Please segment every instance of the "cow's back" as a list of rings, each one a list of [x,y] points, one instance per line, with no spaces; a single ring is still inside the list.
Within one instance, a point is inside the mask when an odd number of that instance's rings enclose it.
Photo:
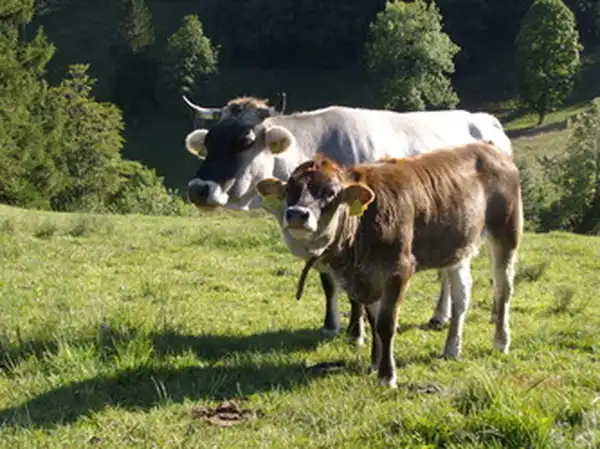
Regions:
[[[463,110],[418,111],[405,113],[383,110],[376,110],[338,106],[333,106],[316,111],[292,115],[281,124],[289,127],[297,141],[297,150],[306,152],[306,157],[310,157],[319,151],[341,164],[353,164],[372,161],[385,157],[404,157],[427,152],[434,149],[480,141],[492,141],[504,154],[512,154],[511,144],[498,119],[488,113],[473,113]]]
[[[486,214],[503,212],[498,207],[508,199],[518,196],[519,183],[518,170],[511,159],[482,142],[477,144],[462,146],[416,157],[390,162],[358,166],[355,177],[370,187],[375,194],[374,207],[367,208],[364,225],[374,227],[362,231],[360,235],[376,235],[378,239],[388,240],[385,236],[406,235],[405,228],[413,229],[413,250],[420,270],[438,267],[442,258],[448,266],[455,263],[464,255],[474,250],[468,242],[478,241],[489,217],[494,221],[503,221]],[[365,246],[367,252],[376,242],[367,242]]]

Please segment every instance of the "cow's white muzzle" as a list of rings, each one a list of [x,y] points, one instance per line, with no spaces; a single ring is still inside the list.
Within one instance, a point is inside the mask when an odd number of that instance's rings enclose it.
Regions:
[[[285,209],[283,220],[283,226],[293,239],[300,239],[309,238],[317,229],[317,221],[313,213],[307,208],[296,206],[292,206]]]
[[[208,205],[225,206],[229,199],[229,195],[223,191],[220,185],[212,181],[207,181],[195,178],[188,183],[188,193],[192,202],[197,205]]]

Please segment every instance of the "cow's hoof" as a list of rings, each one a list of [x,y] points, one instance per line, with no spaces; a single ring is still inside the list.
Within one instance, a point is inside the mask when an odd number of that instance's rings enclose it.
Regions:
[[[438,330],[438,331],[443,329],[447,322],[448,321],[443,321],[435,317],[429,320],[426,326],[427,329],[434,330]]]
[[[324,336],[324,337],[331,338],[335,337],[339,334],[340,330],[341,329],[333,329],[325,327],[321,327],[323,328],[320,328],[320,334]]]
[[[370,364],[367,370],[367,374],[369,375],[377,371],[378,370],[378,366],[374,364]]]
[[[508,354],[509,353],[509,349],[510,343],[507,341],[502,339],[498,339],[494,341],[494,348],[504,354]]]
[[[460,357],[461,350],[460,347],[454,346],[450,346],[452,347],[446,347],[441,357],[441,358],[445,360],[449,360],[456,359]]]
[[[353,336],[348,336],[348,342],[352,345],[356,346],[357,347],[364,347],[365,345],[365,338],[361,336],[357,337]]]
[[[398,388],[397,387],[397,382],[395,376],[391,377],[384,377],[379,379],[379,384],[384,387],[394,389]]]

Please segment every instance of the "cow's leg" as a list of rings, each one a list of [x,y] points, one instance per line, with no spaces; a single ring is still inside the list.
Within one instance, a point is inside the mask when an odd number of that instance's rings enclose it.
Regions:
[[[440,329],[449,321],[451,313],[451,293],[450,282],[444,269],[439,272],[439,276],[441,283],[441,287],[440,292],[434,313],[427,326],[432,329]]]
[[[379,365],[381,358],[381,341],[377,333],[376,322],[379,311],[380,302],[379,301],[365,306],[367,318],[371,329],[371,336],[372,340],[371,347],[371,359],[369,368],[367,373],[371,373],[377,369]]]
[[[455,358],[460,356],[462,343],[462,337],[465,319],[471,298],[472,285],[471,264],[470,258],[463,261],[456,266],[445,270],[450,283],[452,302],[451,320],[443,355],[449,358]]]
[[[494,293],[493,297],[493,301],[490,316],[489,323],[492,324],[496,323],[498,313],[497,308],[498,307],[496,295]],[[494,282],[494,260],[493,255],[492,242],[488,241],[487,249],[488,251],[488,258],[492,273],[492,285]]]
[[[378,376],[380,385],[393,388],[397,388],[396,371],[393,350],[393,340],[396,329],[399,306],[406,290],[410,277],[414,271],[414,266],[407,257],[406,261],[399,266],[397,271],[386,283],[377,318],[376,325],[377,333],[381,341],[381,357],[378,369]]]
[[[494,287],[494,297],[495,325],[494,347],[507,355],[509,351],[510,343],[510,328],[509,324],[510,304],[514,289],[514,282],[516,258],[516,249],[495,242],[490,245],[490,249],[492,262],[492,272]]]
[[[360,303],[351,298],[350,299],[350,303],[351,307],[349,323],[347,331],[347,336],[350,342],[358,346],[364,346],[364,322],[363,318],[364,306]]]
[[[340,313],[337,298],[339,290],[333,276],[329,273],[320,273],[320,278],[326,301],[326,308],[324,321],[324,325],[320,330],[321,334],[328,337],[333,337],[339,334],[340,328]]]

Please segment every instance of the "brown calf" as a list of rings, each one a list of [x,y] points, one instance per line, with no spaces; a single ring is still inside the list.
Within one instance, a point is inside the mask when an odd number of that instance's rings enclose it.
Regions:
[[[282,234],[286,244],[307,254],[306,260],[315,259],[320,268],[329,269],[352,300],[365,305],[372,332],[371,369],[377,368],[381,385],[396,387],[396,379],[393,344],[399,306],[413,274],[426,269],[441,269],[451,282],[452,316],[444,352],[445,357],[460,356],[463,326],[471,295],[472,284],[470,261],[477,252],[484,236],[489,244],[495,293],[493,313],[495,324],[494,347],[507,354],[510,343],[509,310],[513,290],[514,268],[523,225],[519,170],[511,160],[488,144],[480,142],[403,159],[390,159],[343,168],[321,155],[297,167],[286,184],[278,179],[266,179],[257,184],[257,190],[261,196],[284,202],[286,210],[282,226]]]

